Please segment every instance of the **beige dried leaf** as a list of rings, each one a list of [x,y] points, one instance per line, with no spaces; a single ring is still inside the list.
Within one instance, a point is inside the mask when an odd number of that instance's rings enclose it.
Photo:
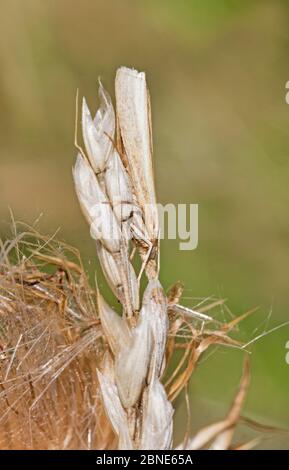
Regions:
[[[133,188],[139,204],[145,217],[145,223],[151,240],[157,239],[158,233],[158,225],[157,212],[155,206],[156,202],[152,161],[152,150],[151,121],[149,99],[146,82],[145,73],[124,67],[120,67],[117,71],[115,85],[117,112],[121,135],[128,163],[128,170],[133,184]]]
[[[110,253],[98,240],[96,244],[97,252],[104,275],[112,291],[127,311],[126,313],[131,313],[139,310],[139,294],[137,277],[133,267],[128,258],[127,250],[121,247],[121,251],[118,253]]]
[[[117,220],[109,203],[107,199],[105,202],[96,203],[94,212],[93,217],[93,221],[90,227],[90,233],[92,238],[96,240],[100,240],[106,249],[108,251],[112,253],[119,253],[121,248],[121,244],[122,236]],[[99,191],[101,191],[100,186],[99,187]],[[101,194],[104,196],[104,193]]]
[[[90,232],[93,239],[100,240],[107,250],[111,252],[116,252],[120,251],[120,247],[121,233],[118,224],[106,195],[102,190],[98,181],[92,169],[84,158],[79,153],[73,171],[76,192],[83,212],[90,226]]]
[[[93,120],[85,99],[83,97],[82,114],[82,129],[85,146],[89,160],[96,174],[100,173],[105,169],[106,163],[113,148],[113,142],[115,131],[115,116],[113,106],[110,97],[101,84],[99,85],[99,96],[101,105],[96,114],[94,120]]]
[[[113,383],[109,377],[103,374],[98,370],[97,373],[105,409],[112,426],[119,439],[119,443],[118,448],[122,450],[132,450],[133,446],[128,430],[128,426],[127,417],[119,399],[118,392],[116,385]]]
[[[84,159],[80,153],[78,153],[75,165],[73,169],[73,175],[76,193],[83,213],[88,223],[91,224],[93,220],[94,208],[96,202],[98,201],[99,195],[97,191],[98,187],[95,183],[96,179],[95,175],[92,170],[88,163]]]
[[[129,220],[132,216],[134,208],[133,195],[129,179],[119,155],[115,149],[109,159],[104,177],[107,191],[109,198],[118,221],[122,225]],[[129,231],[127,231],[126,238],[129,238]]]
[[[169,324],[167,309],[167,300],[163,289],[158,279],[154,279],[149,281],[143,296],[142,309],[142,314],[148,316],[148,321],[150,325],[152,335],[153,347],[152,345],[151,368],[151,372],[154,364],[155,364],[154,369],[158,377],[160,376],[164,360]]]
[[[124,295],[126,295],[126,304],[128,305],[128,309],[131,313],[135,312],[139,310],[139,287],[137,277],[133,266],[130,261],[129,256],[126,245],[122,247],[120,255],[120,263],[122,268],[123,278],[124,291]]]
[[[142,436],[140,444],[140,448],[144,450],[166,450],[171,448],[172,444],[173,420],[173,409],[171,404],[168,400],[164,387],[155,375],[152,381],[144,393],[143,404]]]
[[[148,373],[149,362],[151,354],[151,333],[147,315],[143,315],[141,311],[137,326],[131,331],[132,337],[125,347],[122,348],[116,358],[115,367],[115,371],[116,381],[120,398],[122,403],[125,408],[129,408],[135,405],[139,399]]]
[[[114,355],[130,341],[131,337],[131,333],[126,320],[125,317],[120,317],[106,302],[98,291],[98,311],[103,329],[107,340]]]
[[[123,300],[123,291],[121,274],[119,268],[118,264],[114,256],[108,251],[106,249],[98,240],[96,243],[97,253],[101,266],[102,270],[109,285],[109,286],[116,297],[122,302]]]

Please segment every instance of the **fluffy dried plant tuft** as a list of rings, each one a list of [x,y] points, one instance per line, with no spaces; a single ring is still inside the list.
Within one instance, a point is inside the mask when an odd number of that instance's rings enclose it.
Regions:
[[[77,250],[71,248],[55,240],[44,237],[33,231],[25,231],[2,244],[0,254],[0,413],[0,449],[70,449],[113,448],[115,444],[114,436],[103,409],[96,373],[96,368],[100,367],[105,349],[103,345],[103,332],[97,312],[95,293],[90,287]]]
[[[0,448],[11,449],[168,449],[173,448],[173,420],[175,401],[182,392],[187,397],[190,378],[202,355],[211,347],[217,345],[242,348],[242,344],[231,337],[237,325],[248,313],[227,323],[219,323],[207,314],[223,301],[205,302],[197,308],[191,309],[181,304],[182,284],[176,283],[166,295],[159,278],[159,256],[158,223],[152,161],[152,136],[149,94],[144,73],[122,67],[117,71],[115,85],[116,113],[109,95],[100,83],[99,89],[100,107],[93,118],[84,98],[82,108],[82,130],[84,149],[77,144],[79,151],[73,171],[76,193],[96,247],[98,257],[109,287],[119,302],[120,312],[113,310],[99,291],[90,288],[78,251],[55,240],[43,237],[32,230],[21,231],[1,245],[0,257]],[[227,449],[237,447],[232,441],[249,384],[249,363],[246,357],[239,390],[226,418],[203,429],[191,438],[184,429],[183,441],[178,448],[194,449],[205,448]],[[143,266],[137,274],[133,262],[137,252]],[[140,290],[140,280],[146,278],[143,296]],[[253,443],[248,442],[242,448],[249,448]]]

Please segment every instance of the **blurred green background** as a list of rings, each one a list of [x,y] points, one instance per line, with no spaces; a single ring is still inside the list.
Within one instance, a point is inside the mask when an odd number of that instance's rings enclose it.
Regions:
[[[227,299],[232,312],[237,315],[256,305],[260,306],[259,312],[241,325],[241,336],[247,340],[288,320],[289,294],[289,227],[288,218],[289,196],[289,106],[285,101],[285,84],[289,79],[289,2],[278,0],[190,0],[148,0],[144,1],[122,0],[1,0],[0,67],[0,219],[2,237],[8,230],[10,205],[16,218],[31,223],[43,212],[38,228],[50,235],[60,226],[59,238],[80,248],[87,269],[92,273],[96,266],[94,245],[80,211],[73,189],[71,170],[76,153],[73,147],[76,87],[85,94],[92,109],[96,110],[97,80],[99,75],[112,94],[115,70],[120,64],[146,71],[152,98],[155,164],[158,198],[163,203],[199,203],[199,247],[194,251],[179,251],[177,241],[163,241],[161,258],[161,277],[166,287],[178,279],[184,281],[186,304],[194,307],[199,297],[216,296]],[[255,343],[252,356],[252,382],[244,414],[265,423],[289,429],[289,366],[285,361],[285,345],[289,338],[289,327],[285,326]],[[192,380],[190,397],[192,406],[192,430],[225,414],[238,382],[243,358],[240,351],[221,348],[200,365]],[[289,447],[289,436],[268,433],[259,447]],[[177,415],[180,429],[184,427],[184,409],[180,399]]]

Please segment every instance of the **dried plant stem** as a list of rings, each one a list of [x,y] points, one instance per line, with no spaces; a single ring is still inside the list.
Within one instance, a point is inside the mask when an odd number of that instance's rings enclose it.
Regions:
[[[122,305],[122,319],[110,308],[99,294],[98,299],[99,314],[110,349],[98,377],[107,414],[119,439],[119,448],[142,448],[169,449],[172,445],[172,426],[173,410],[160,379],[164,368],[166,343],[169,327],[167,299],[158,278],[157,260],[158,252],[158,223],[152,165],[152,143],[149,98],[144,74],[122,67],[117,72],[115,85],[116,91],[117,119],[115,116],[110,98],[101,85],[99,89],[101,106],[93,120],[84,99],[82,110],[82,128],[87,158],[83,157],[84,152],[79,153],[74,171],[75,188],[82,208],[91,228],[91,236],[97,240],[97,252],[108,283]],[[138,278],[131,262],[130,242],[140,254],[143,263]],[[147,274],[148,282],[140,305],[139,283],[144,270]],[[115,136],[115,121],[118,126],[118,146],[113,144]]]
[[[114,312],[98,292],[98,311],[109,348],[98,373],[98,377],[106,413],[118,438],[118,449],[168,449],[172,448],[173,408],[171,403],[188,384],[191,375],[201,354],[212,344],[238,344],[226,336],[224,326],[217,332],[205,332],[204,324],[214,320],[209,316],[178,304],[183,288],[178,284],[171,290],[167,298],[158,278],[159,267],[157,263],[159,253],[158,232],[158,221],[152,159],[152,137],[150,100],[144,73],[122,67],[116,72],[115,89],[117,114],[115,115],[110,97],[100,83],[99,91],[101,106],[93,119],[84,98],[82,109],[82,129],[85,152],[78,146],[80,150],[74,170],[75,187],[83,211],[90,226],[91,235],[96,241],[96,247],[103,271],[111,289],[121,303],[122,309],[121,316]],[[183,346],[185,351],[181,361],[167,382],[167,392],[161,382],[166,360],[177,346],[175,340],[178,330],[185,324],[189,325],[192,340]],[[132,264],[132,259],[137,249],[143,265],[137,277]],[[202,321],[201,332],[195,333],[185,318]],[[140,299],[139,283],[144,271],[148,280],[142,299]],[[174,338],[168,342],[170,318],[173,326]],[[196,338],[204,332],[205,336],[196,345]]]

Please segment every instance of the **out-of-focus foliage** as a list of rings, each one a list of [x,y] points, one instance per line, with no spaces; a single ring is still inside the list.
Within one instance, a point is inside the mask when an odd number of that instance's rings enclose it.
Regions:
[[[2,0],[1,5],[0,63],[0,202],[1,236],[8,232],[9,205],[17,218],[31,223],[43,212],[38,228],[52,234],[60,225],[62,238],[79,248],[91,274],[95,271],[95,251],[73,191],[71,169],[75,154],[73,143],[76,87],[87,96],[90,106],[95,109],[97,79],[100,74],[108,90],[113,91],[112,78],[118,65],[129,65],[147,72],[153,104],[154,149],[158,197],[162,203],[199,203],[199,248],[191,252],[178,251],[178,242],[164,240],[162,251],[162,280],[167,286],[179,278],[185,283],[188,306],[195,306],[197,297],[218,296],[228,299],[233,312],[237,314],[259,304],[259,313],[245,322],[242,331],[243,339],[254,336],[288,319],[289,252],[288,248],[289,108],[285,101],[285,83],[289,80],[288,47],[289,4],[285,1],[191,0],[152,0],[146,1],[76,0]],[[289,367],[285,361],[285,345],[289,338],[289,328],[285,327],[260,340],[253,349],[252,380],[246,411],[252,417],[284,427],[289,425],[288,395]],[[242,357],[239,351],[230,353],[221,351],[208,358],[211,367],[200,368],[193,378],[192,394],[203,398],[192,409],[194,428],[200,422],[219,416],[222,402],[227,403],[238,380]],[[286,439],[276,436],[276,446],[286,446]],[[214,380],[215,370],[222,379]],[[271,311],[273,315],[267,325],[266,320]]]

